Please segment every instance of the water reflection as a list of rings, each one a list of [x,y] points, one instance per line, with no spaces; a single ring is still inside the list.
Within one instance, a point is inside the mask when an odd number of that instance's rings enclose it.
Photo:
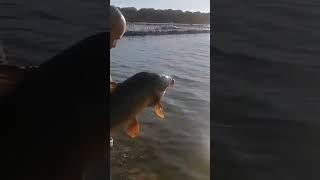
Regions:
[[[135,139],[128,139],[126,136],[118,135],[114,137],[114,146],[111,151],[111,169],[113,179],[138,179],[177,180],[175,179],[205,180],[209,179],[210,167],[209,155],[210,149],[209,143],[210,137],[210,80],[209,39],[209,34],[197,34],[195,35],[174,35],[139,37],[126,37],[118,43],[118,47],[111,51],[111,72],[113,79],[121,81],[140,71],[150,71],[172,75],[176,82],[174,89],[169,89],[166,93],[164,100],[164,111],[166,114],[166,119],[162,122],[157,119],[151,109],[148,109],[138,118],[141,124],[141,133],[139,137]]]

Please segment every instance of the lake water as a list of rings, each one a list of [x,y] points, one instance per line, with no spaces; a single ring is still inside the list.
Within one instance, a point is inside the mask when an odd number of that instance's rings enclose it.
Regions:
[[[8,0],[2,0],[0,3],[0,44],[3,48],[7,58],[6,57],[5,63],[19,65],[38,65],[63,50],[86,37],[94,34],[98,32],[106,31],[108,15],[105,8],[106,2],[98,0],[87,1],[83,0],[76,0],[64,1],[60,0],[54,1],[46,1],[38,0],[30,1]]]
[[[210,173],[210,104],[210,34],[189,34],[187,35],[174,35],[131,37],[124,37],[115,49],[111,50],[111,75],[114,80],[122,81],[140,71],[149,71],[171,75],[176,81],[174,88],[168,90],[164,99],[164,110],[166,114],[166,119],[162,122],[155,117],[151,109],[148,109],[138,118],[141,124],[141,135],[135,139],[130,139],[125,136],[120,136],[114,137],[114,146],[111,150],[111,171],[113,179],[143,179],[174,180],[178,179],[195,180],[208,180]]]

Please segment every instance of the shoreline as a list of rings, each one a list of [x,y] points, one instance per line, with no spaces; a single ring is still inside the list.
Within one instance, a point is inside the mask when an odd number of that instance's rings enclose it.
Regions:
[[[195,34],[206,33],[210,33],[210,30],[195,30],[179,31],[174,30],[172,31],[129,31],[124,34],[124,36],[138,36],[155,35],[162,35],[179,34]]]

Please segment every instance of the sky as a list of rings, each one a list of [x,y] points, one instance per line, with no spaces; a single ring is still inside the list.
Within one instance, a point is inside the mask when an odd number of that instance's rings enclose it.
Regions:
[[[119,7],[134,7],[138,9],[143,8],[165,9],[169,9],[186,11],[197,12],[195,11],[206,12],[210,12],[210,0],[110,0],[110,4]]]

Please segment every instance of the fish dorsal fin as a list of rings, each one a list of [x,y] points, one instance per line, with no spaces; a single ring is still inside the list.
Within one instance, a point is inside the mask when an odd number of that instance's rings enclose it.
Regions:
[[[163,120],[165,117],[165,115],[162,109],[162,106],[160,102],[158,102],[154,107],[154,111],[156,115],[156,116],[160,118],[160,120]]]
[[[118,83],[114,81],[111,81],[110,84],[110,94],[114,92],[116,89],[118,85]]]
[[[139,128],[139,124],[137,119],[136,117],[128,121],[126,132],[129,137],[134,138],[138,136],[139,134],[140,129]]]

